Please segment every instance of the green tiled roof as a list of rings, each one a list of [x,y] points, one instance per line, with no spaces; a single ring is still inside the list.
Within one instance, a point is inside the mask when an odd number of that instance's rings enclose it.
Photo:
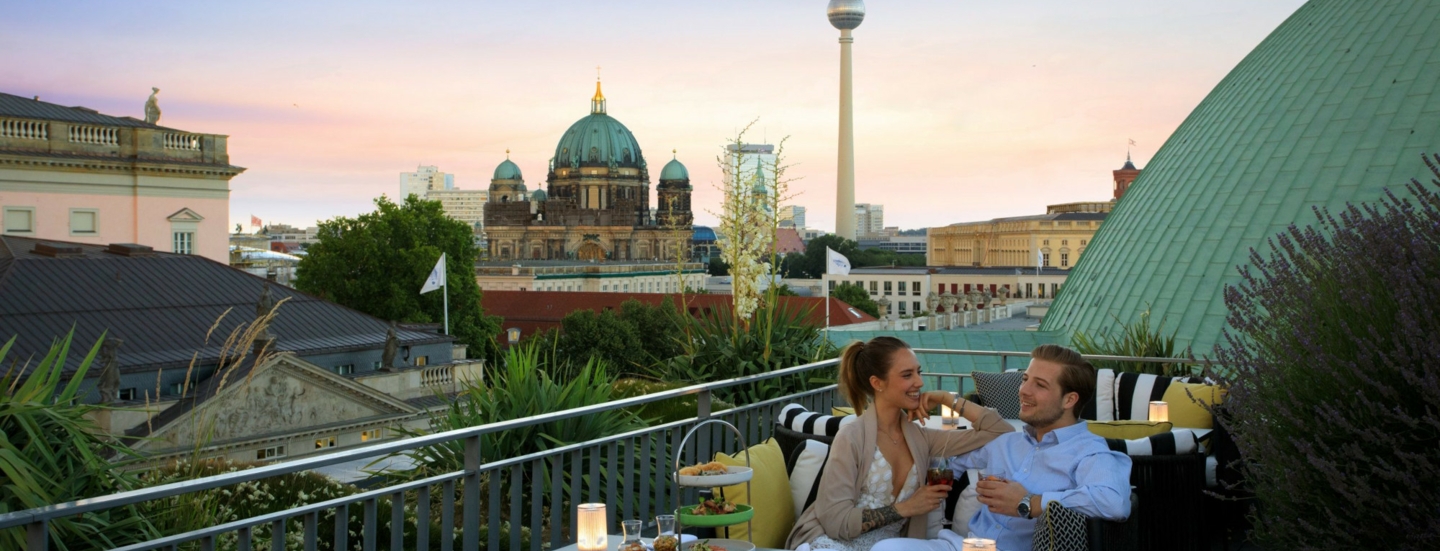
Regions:
[[[1027,352],[1042,344],[1064,344],[1064,335],[1052,332],[1018,331],[829,331],[830,342],[842,347],[853,341],[867,341],[877,336],[891,336],[901,339],[914,348],[992,351],[1012,351]],[[969,373],[973,371],[1001,372],[1000,357],[955,355],[927,354],[919,356],[925,372],[952,373]],[[1011,358],[1005,368],[1024,368],[1028,360]]]
[[[1225,321],[1224,286],[1239,282],[1237,267],[1248,263],[1252,247],[1268,255],[1267,239],[1293,225],[1313,225],[1315,207],[1342,210],[1348,202],[1375,202],[1386,186],[1403,198],[1405,183],[1412,178],[1430,178],[1420,154],[1440,151],[1440,31],[1440,2],[1405,0],[1312,0],[1294,13],[1231,71],[1186,119],[1145,168],[1096,235],[1045,318],[1042,329],[1061,333],[1106,331],[1133,320],[1149,306],[1154,324],[1164,319],[1166,331],[1177,330],[1179,342],[1207,355],[1221,340]]]

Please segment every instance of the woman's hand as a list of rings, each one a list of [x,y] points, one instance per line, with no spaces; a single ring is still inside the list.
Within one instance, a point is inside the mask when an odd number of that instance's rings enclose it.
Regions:
[[[908,411],[908,416],[910,420],[923,422],[929,419],[931,410],[940,405],[951,406],[955,400],[954,395],[947,391],[939,390],[924,392],[920,398],[921,406],[914,410]]]
[[[905,517],[914,517],[928,514],[941,506],[944,502],[952,487],[948,485],[924,485],[909,498],[895,504],[896,511]]]

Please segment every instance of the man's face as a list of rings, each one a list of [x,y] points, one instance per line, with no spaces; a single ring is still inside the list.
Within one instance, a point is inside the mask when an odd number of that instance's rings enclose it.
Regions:
[[[1019,395],[1021,408],[1019,416],[1022,421],[1034,427],[1041,428],[1047,427],[1059,421],[1066,414],[1065,397],[1060,388],[1058,380],[1064,368],[1060,364],[1038,359],[1032,359],[1027,370],[1023,375]]]

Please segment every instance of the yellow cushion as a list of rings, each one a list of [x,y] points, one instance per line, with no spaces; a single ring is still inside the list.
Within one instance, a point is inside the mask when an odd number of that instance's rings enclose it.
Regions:
[[[1224,390],[1214,385],[1177,383],[1169,385],[1163,397],[1164,401],[1168,403],[1169,419],[1175,427],[1207,429],[1213,428],[1213,416],[1206,408],[1206,406],[1217,404],[1223,400]]]
[[[1103,438],[1129,440],[1144,438],[1172,431],[1173,425],[1169,422],[1157,422],[1137,420],[1121,420],[1117,421],[1088,421],[1087,426],[1091,432]],[[1173,421],[1173,408],[1171,413]]]
[[[843,417],[841,416],[855,415],[854,407],[846,407],[836,406],[832,408],[832,416]]]
[[[746,466],[746,454],[750,455],[750,466],[754,472],[749,487],[755,494],[750,496],[744,483],[716,489],[716,495],[735,503],[751,505],[756,510],[752,521],[755,534],[753,538],[754,545],[761,548],[784,549],[787,538],[796,520],[790,486],[782,452],[776,440],[772,439],[752,447],[734,457],[721,453],[716,453],[715,460],[728,466]],[[745,524],[728,527],[726,538],[744,540],[750,536],[749,530]]]

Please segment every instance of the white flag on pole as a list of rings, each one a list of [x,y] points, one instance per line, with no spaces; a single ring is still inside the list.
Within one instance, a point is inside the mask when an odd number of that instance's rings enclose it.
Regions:
[[[436,265],[427,278],[419,294],[424,294],[446,286],[446,256],[443,252]]]
[[[833,275],[848,275],[851,269],[851,265],[848,259],[843,255],[827,247],[827,260],[826,273]]]

